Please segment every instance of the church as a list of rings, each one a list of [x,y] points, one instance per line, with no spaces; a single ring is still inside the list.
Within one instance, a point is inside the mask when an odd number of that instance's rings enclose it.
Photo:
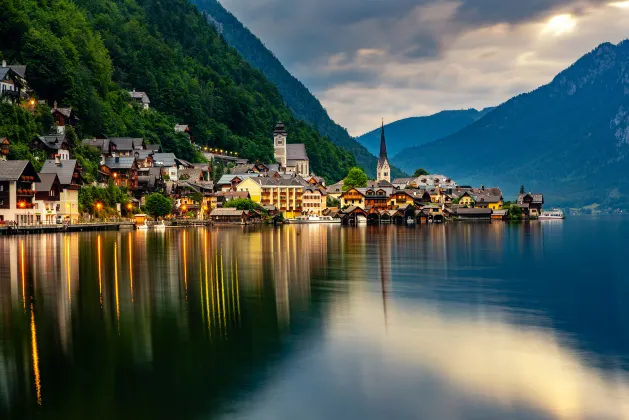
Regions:
[[[303,177],[306,177],[310,175],[309,161],[304,144],[287,144],[287,140],[288,134],[283,123],[279,121],[276,126],[273,134],[274,138],[274,152],[276,161],[279,163],[281,171],[295,173]]]
[[[387,154],[385,135],[384,124],[384,120],[382,121],[381,136],[380,149],[380,153],[377,166],[377,181],[384,181],[391,182],[391,170]]]

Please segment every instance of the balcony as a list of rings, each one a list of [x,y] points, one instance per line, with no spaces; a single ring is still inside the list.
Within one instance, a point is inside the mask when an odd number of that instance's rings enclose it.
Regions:
[[[1,92],[1,96],[12,98],[19,98],[20,96],[20,92],[17,90],[2,90]]]
[[[35,191],[34,191],[30,189],[18,189],[17,192],[17,196],[20,197],[32,197],[35,195]]]

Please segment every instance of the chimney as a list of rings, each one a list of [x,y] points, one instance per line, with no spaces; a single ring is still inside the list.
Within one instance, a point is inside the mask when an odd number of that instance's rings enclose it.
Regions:
[[[2,68],[6,68],[7,67],[7,63],[6,60],[2,60]]]
[[[460,192],[461,191],[461,187],[459,186],[457,186],[457,192]]]
[[[56,99],[53,103],[53,109],[56,109],[57,107],[57,103]]]
[[[60,155],[58,154],[56,155],[55,156],[55,165],[59,167],[60,165],[61,167],[61,162]]]
[[[134,87],[133,92],[134,93],[136,93],[136,89]]]
[[[485,189],[484,185],[482,185],[481,188],[482,191],[486,190]]]

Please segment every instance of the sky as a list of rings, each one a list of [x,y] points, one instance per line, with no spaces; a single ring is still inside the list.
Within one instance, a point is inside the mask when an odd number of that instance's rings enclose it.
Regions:
[[[377,127],[383,117],[387,123],[407,117],[428,115],[447,109],[483,108],[497,105],[518,94],[530,91],[549,82],[561,71],[603,42],[617,43],[629,37],[629,1],[580,0],[256,0],[221,0],[222,4],[229,10],[268,46],[291,73],[303,82],[320,100],[333,120],[347,128],[351,135],[360,135]]]

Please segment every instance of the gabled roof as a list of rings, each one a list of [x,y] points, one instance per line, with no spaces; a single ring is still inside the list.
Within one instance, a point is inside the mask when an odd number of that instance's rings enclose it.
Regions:
[[[116,144],[117,151],[126,151],[139,150],[144,149],[144,139],[140,138],[122,137],[113,137],[109,139],[111,143]]]
[[[150,150],[154,152],[159,152],[161,147],[159,144],[146,144],[146,150]]]
[[[144,160],[148,158],[149,156],[153,155],[154,152],[150,150],[138,150],[134,151],[134,157],[139,160]]]
[[[216,198],[217,197],[223,197],[226,199],[244,198],[248,198],[249,197],[249,193],[245,191],[229,191],[227,192],[219,192],[215,193]]]
[[[7,74],[9,73],[13,75],[18,81],[21,76],[18,73],[10,67],[0,67],[0,80],[4,79]]]
[[[280,121],[276,124],[274,131],[274,134],[280,134],[285,135],[287,134],[284,124]]]
[[[135,157],[109,157],[105,159],[104,165],[111,169],[130,169],[134,167],[135,161]]]
[[[544,204],[544,199],[543,194],[539,193],[530,193],[526,194],[519,194],[517,200],[518,204],[522,204],[524,199],[528,196],[532,198],[532,203],[535,204]]]
[[[240,216],[247,215],[250,213],[246,210],[240,210],[233,208],[217,208],[212,211],[210,215],[213,216]]]
[[[23,79],[25,79],[26,75],[26,70],[27,66],[25,65],[16,64],[12,65],[8,65],[5,67],[0,67],[0,78],[4,76],[8,70],[9,70],[13,71],[16,75]]]
[[[62,108],[58,107],[56,108],[52,108],[51,111],[52,114],[57,113],[59,113],[68,118],[71,118],[72,114],[72,108],[70,107]]]
[[[50,173],[54,173],[58,175],[60,183],[64,186],[72,184],[72,180],[74,172],[77,166],[77,161],[73,159],[68,160],[61,160],[58,166],[54,160],[46,160],[39,174]]]
[[[154,165],[154,166],[159,167],[168,167],[175,166],[176,164],[176,160],[175,162],[176,157],[174,153],[156,153],[153,155]]]
[[[304,144],[286,144],[286,160],[308,160],[308,155],[307,157],[306,149]]]
[[[50,191],[55,182],[60,183],[57,173],[39,173],[40,182],[35,183],[35,191],[41,192],[46,191]]]
[[[93,138],[95,139],[84,139],[82,142],[83,145],[88,146],[94,147],[98,149],[103,153],[105,152],[109,152],[110,143],[110,139],[99,139]]]
[[[31,163],[27,160],[11,160],[9,161],[0,161],[0,181],[17,181],[27,169],[30,165],[31,170],[35,173],[35,183],[40,181],[39,177]]]
[[[217,185],[224,185],[231,184],[234,179],[238,178],[242,181],[243,181],[250,178],[255,178],[259,177],[259,174],[226,174],[221,177],[217,183]]]
[[[37,139],[42,145],[51,150],[57,150],[61,147],[64,142],[67,144],[65,135],[52,135],[48,136],[38,136]]]
[[[137,92],[134,90],[129,92],[131,98],[138,100],[139,100],[144,104],[150,104],[150,101],[148,95],[144,92]]]
[[[176,124],[175,129],[174,127],[175,132],[184,132],[189,129],[189,126],[185,124]]]

